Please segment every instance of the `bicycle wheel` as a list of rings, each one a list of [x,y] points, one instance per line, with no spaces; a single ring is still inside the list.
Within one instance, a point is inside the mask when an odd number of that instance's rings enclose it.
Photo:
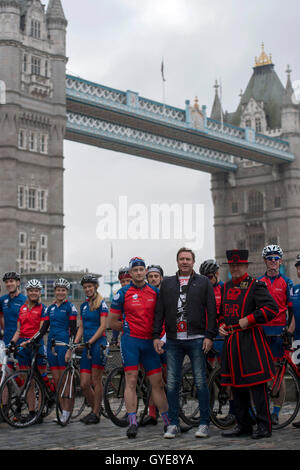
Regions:
[[[80,386],[80,375],[77,369],[73,368],[66,368],[59,381],[56,396],[56,414],[58,422],[61,426],[65,426],[69,423],[71,419],[74,420],[80,416],[85,407],[85,399]]]
[[[109,418],[112,422],[118,426],[123,427],[129,426],[124,396],[125,384],[125,375],[123,367],[119,367],[112,370],[109,374],[106,380],[104,388],[104,404],[106,413]]]
[[[280,373],[276,375],[275,379],[277,383],[272,382],[268,384],[269,397],[270,401],[270,412],[272,413],[273,406],[277,406],[279,400],[281,405],[278,422],[278,424],[271,426],[273,430],[281,429],[290,424],[294,420],[298,413],[300,405],[300,395],[299,380],[297,376],[290,365],[288,363],[284,374],[283,385],[278,390],[278,385],[281,384],[280,377]]]
[[[139,370],[138,374],[136,391],[137,397],[137,413],[139,413],[138,422],[141,426],[146,415],[147,417],[150,398],[151,396],[152,388],[143,370]]]
[[[33,377],[29,380],[29,371],[19,371],[14,374],[6,378],[0,389],[0,394],[1,412],[5,421],[12,426],[17,428],[26,427],[37,422],[44,408],[45,398],[43,387],[37,376],[33,375]]]
[[[187,424],[195,427],[199,426],[200,422],[200,417],[199,404],[196,387],[194,381],[191,364],[189,363],[184,365],[183,370],[182,380],[179,398],[179,415],[182,420]]]
[[[236,419],[234,415],[230,414],[229,399],[230,401],[230,388],[225,386],[221,386],[221,380],[220,367],[216,367],[210,375],[208,384],[210,399],[210,417],[212,422],[219,428],[224,430],[229,429],[235,425]]]

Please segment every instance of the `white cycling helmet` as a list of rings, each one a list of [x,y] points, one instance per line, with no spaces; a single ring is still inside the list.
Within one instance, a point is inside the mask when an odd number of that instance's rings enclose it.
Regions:
[[[31,279],[26,283],[25,288],[27,290],[31,288],[36,288],[42,290],[43,286],[41,282],[37,279]]]
[[[68,290],[70,290],[70,282],[63,278],[58,278],[60,279],[56,279],[53,284],[54,290],[57,287],[63,287],[67,289]]]
[[[275,255],[281,256],[279,257],[282,258],[283,254],[283,252],[279,245],[271,244],[273,245],[269,245],[265,246],[262,252],[262,257],[265,258],[268,256]]]

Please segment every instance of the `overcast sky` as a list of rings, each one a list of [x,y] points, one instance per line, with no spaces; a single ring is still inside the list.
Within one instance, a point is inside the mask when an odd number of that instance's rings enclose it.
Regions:
[[[155,101],[162,101],[161,61],[164,56],[166,85],[166,103],[184,109],[186,99],[193,101],[198,95],[200,105],[205,104],[210,112],[215,92],[213,86],[216,79],[222,81],[224,110],[233,111],[238,107],[240,90],[244,90],[251,76],[255,56],[260,56],[262,40],[267,54],[271,53],[277,74],[285,85],[287,63],[292,67],[292,80],[300,79],[299,38],[300,0],[254,0],[250,2],[241,0],[112,0],[62,0],[68,24],[67,43],[67,72],[110,87],[125,91],[129,89]],[[85,268],[106,276],[110,269],[110,241],[98,240],[96,232],[98,222],[97,207],[103,203],[112,204],[118,209],[118,196],[126,196],[129,204],[141,203],[150,211],[150,204],[202,204],[204,208],[203,232],[204,238],[202,249],[196,249],[196,270],[204,259],[214,256],[213,210],[210,192],[210,175],[200,172],[80,144],[65,141],[64,151],[65,157],[65,267]],[[118,270],[119,266],[126,265],[132,256],[143,256],[147,264],[161,264],[168,275],[176,270],[176,253],[179,247],[189,243],[183,240],[114,240],[113,245],[113,269]]]

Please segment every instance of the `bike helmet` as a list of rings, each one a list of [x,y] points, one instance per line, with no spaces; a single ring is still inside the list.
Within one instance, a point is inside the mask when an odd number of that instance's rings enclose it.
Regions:
[[[42,283],[37,279],[31,279],[26,283],[25,288],[27,290],[31,288],[36,288],[41,290],[43,287]]]
[[[68,291],[70,288],[70,282],[63,278],[58,278],[60,279],[56,279],[53,284],[54,290],[57,287],[62,287],[67,289]]]
[[[91,274],[87,274],[83,276],[81,280],[81,284],[82,286],[87,283],[91,283],[96,285],[100,285],[99,284],[98,278],[95,275]]]
[[[131,278],[131,274],[129,272],[129,268],[127,267],[121,267],[118,272],[118,279],[120,280],[124,278]]]
[[[199,272],[202,275],[206,276],[210,274],[214,274],[213,275],[219,270],[219,266],[215,259],[210,259],[206,260],[200,265]]]
[[[8,281],[6,280],[13,279],[19,281],[21,280],[20,274],[17,272],[8,272],[3,275],[3,282]]]
[[[283,252],[279,245],[271,244],[273,245],[269,245],[265,246],[262,252],[262,257],[265,258],[268,256],[276,255],[280,256],[281,259],[283,255]]]
[[[163,269],[162,270],[161,266],[157,265],[152,265],[147,267],[147,275],[151,272],[158,272],[163,278],[164,274]]]
[[[300,254],[298,254],[296,258],[296,260],[295,267],[300,266]]]

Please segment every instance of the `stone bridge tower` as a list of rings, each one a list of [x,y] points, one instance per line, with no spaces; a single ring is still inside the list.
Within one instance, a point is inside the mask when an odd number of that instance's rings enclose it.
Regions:
[[[295,156],[295,162],[277,165],[266,165],[235,158],[238,168],[237,173],[220,173],[212,176],[211,182],[212,196],[214,205],[215,241],[216,260],[225,261],[225,250],[231,248],[248,248],[253,262],[250,272],[257,275],[264,273],[264,265],[262,261],[261,252],[265,244],[270,243],[280,244],[284,252],[284,271],[295,281],[294,261],[300,250],[300,106],[294,96],[290,77],[291,69],[287,68],[287,84],[283,86],[274,69],[271,56],[266,55],[263,44],[260,57],[256,58],[253,73],[244,93],[240,95],[240,104],[234,113],[223,113],[217,87],[211,117],[220,120],[220,112],[226,122],[260,133],[289,141],[291,151]],[[222,275],[224,280],[228,275],[224,268]]]
[[[60,0],[49,0],[47,11],[39,0],[0,0],[0,81],[2,81],[2,91],[0,103],[0,270],[38,271],[50,269],[62,270],[63,256],[63,144],[66,121],[65,76],[66,62],[66,51],[65,44],[67,23]]]

